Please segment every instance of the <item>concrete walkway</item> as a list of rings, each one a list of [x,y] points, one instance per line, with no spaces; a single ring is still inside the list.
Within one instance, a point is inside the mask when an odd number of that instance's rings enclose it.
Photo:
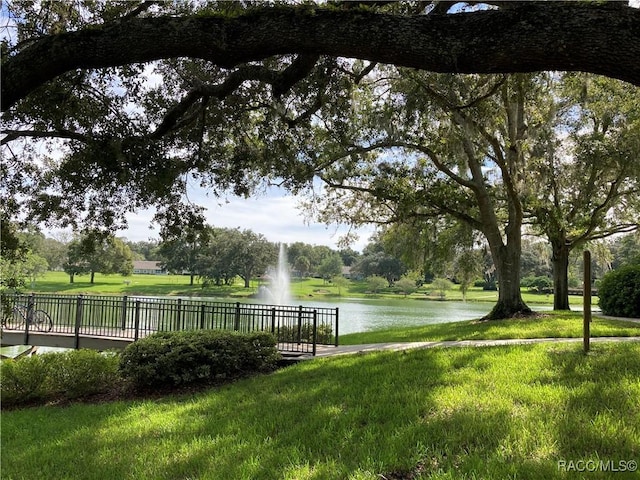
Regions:
[[[359,354],[380,351],[397,351],[413,349],[420,349],[440,347],[446,348],[459,347],[478,347],[531,344],[544,343],[575,343],[582,342],[584,338],[534,338],[532,339],[476,340],[446,341],[381,343],[338,346],[339,347],[320,345],[317,346],[316,358],[340,355],[353,354]],[[613,342],[640,342],[640,336],[632,337],[591,337],[590,343]]]
[[[602,319],[615,320],[636,323],[640,323],[640,318],[617,317],[601,315],[602,314],[596,314],[597,317]]]

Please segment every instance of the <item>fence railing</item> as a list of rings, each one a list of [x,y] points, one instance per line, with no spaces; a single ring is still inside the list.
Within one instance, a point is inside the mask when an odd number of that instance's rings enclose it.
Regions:
[[[263,331],[272,332],[277,339],[279,348],[284,351],[316,354],[316,345],[338,345],[338,308],[325,308],[221,302],[213,301],[154,297],[79,295],[30,294],[26,295],[2,295],[3,317],[15,314],[16,306],[24,306],[23,311],[33,312],[44,311],[52,320],[51,333],[101,337],[136,340],[155,332],[206,329],[232,330],[242,332]],[[25,331],[26,338],[30,331],[35,331],[35,326],[28,321],[18,328]],[[3,322],[3,328],[12,329],[10,322]]]

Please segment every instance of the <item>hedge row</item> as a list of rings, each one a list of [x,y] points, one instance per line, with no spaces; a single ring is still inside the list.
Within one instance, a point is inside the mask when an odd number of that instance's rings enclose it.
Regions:
[[[164,388],[194,384],[207,384],[237,378],[248,374],[273,370],[280,356],[273,335],[261,332],[246,334],[223,331],[210,330],[206,331],[165,332],[157,333],[129,345],[122,353],[120,364],[121,374],[137,388]]]
[[[125,387],[148,389],[161,389],[194,384],[207,384],[234,379],[248,374],[271,371],[275,368],[280,357],[273,334],[265,333],[242,334],[233,332],[212,331],[157,333],[131,344],[121,353],[102,353],[91,350],[78,350],[61,353],[52,353],[11,360],[2,360],[1,377],[1,399],[3,406],[23,405],[53,401],[76,399],[98,393],[121,390]]]
[[[52,353],[37,355],[16,360],[3,360],[1,370],[1,399],[3,406],[67,399],[67,400],[107,391],[114,387],[120,380],[118,354],[102,353],[90,350],[78,350],[61,353]]]

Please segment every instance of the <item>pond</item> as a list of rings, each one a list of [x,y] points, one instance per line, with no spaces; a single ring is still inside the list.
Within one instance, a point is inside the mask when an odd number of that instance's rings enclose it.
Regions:
[[[329,301],[307,300],[293,300],[292,304],[310,307],[339,308],[339,335],[375,330],[398,326],[406,327],[478,319],[489,313],[494,306],[495,302],[472,302],[405,299],[384,299],[342,298]],[[532,310],[540,312],[553,310],[552,305],[528,304]],[[571,311],[576,312],[582,312],[582,305],[571,305]],[[593,305],[591,310],[594,314],[602,312],[597,305]]]
[[[391,299],[346,299],[329,302],[313,301],[306,301],[294,302],[310,307],[315,307],[339,308],[339,331],[340,335],[397,326],[416,326],[430,324],[452,322],[479,318],[487,314],[491,309],[494,303],[475,302],[439,301]]]
[[[339,308],[339,335],[361,332],[396,326],[416,326],[476,319],[480,318],[489,313],[494,306],[493,302],[438,301],[430,300],[374,298],[334,298],[330,300],[310,299],[306,300],[296,299],[291,300],[289,305],[296,306],[301,305],[308,308],[325,308],[332,309]],[[193,301],[219,301],[224,302],[235,301],[258,304],[265,302],[257,299],[236,299],[220,298],[215,300],[210,297],[183,297]]]
[[[397,299],[335,298],[329,301],[316,299],[304,300],[292,300],[290,304],[313,308],[339,308],[339,335],[375,330],[398,326],[406,327],[478,319],[489,313],[495,304],[490,302],[434,301],[435,300]],[[547,311],[552,310],[551,305],[528,305],[535,311]],[[242,302],[253,303],[262,303],[258,300],[246,299]],[[578,306],[572,306],[572,310],[577,311],[582,309]],[[198,297],[191,297],[190,300],[198,300]],[[212,298],[202,298],[210,301]]]

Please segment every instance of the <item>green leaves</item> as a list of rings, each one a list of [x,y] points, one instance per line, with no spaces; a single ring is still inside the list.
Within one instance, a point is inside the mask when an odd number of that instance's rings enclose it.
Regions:
[[[68,246],[68,259],[62,268],[71,276],[92,273],[112,274],[116,273],[126,276],[133,273],[133,256],[131,250],[121,239],[110,236],[105,236],[91,232],[73,240]]]

